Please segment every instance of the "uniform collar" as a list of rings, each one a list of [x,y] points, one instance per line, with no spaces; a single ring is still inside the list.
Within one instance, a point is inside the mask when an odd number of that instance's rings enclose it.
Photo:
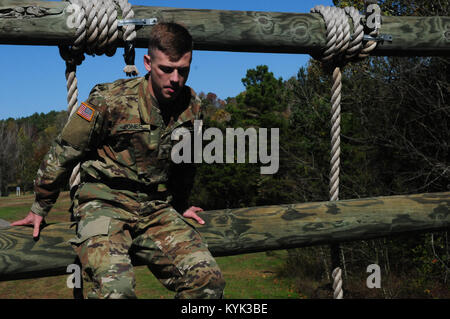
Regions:
[[[139,90],[139,112],[143,122],[156,126],[163,127],[165,126],[162,115],[161,109],[159,104],[155,97],[151,94],[148,87],[149,83],[149,75],[147,74],[140,83]],[[193,123],[198,116],[200,105],[196,105],[199,103],[193,103],[195,94],[187,85],[184,90],[174,103],[174,108],[170,117],[171,119],[167,127],[172,129],[189,121]]]
[[[162,126],[163,122],[158,102],[155,97],[152,96],[149,90],[148,85],[148,76],[144,76],[139,86],[139,104],[138,108],[139,110],[140,116],[143,122],[156,126]]]

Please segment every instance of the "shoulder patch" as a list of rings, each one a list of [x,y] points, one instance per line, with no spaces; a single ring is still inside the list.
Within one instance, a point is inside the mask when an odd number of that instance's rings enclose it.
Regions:
[[[83,118],[89,122],[93,119],[95,112],[94,108],[90,106],[84,102],[82,102],[76,113]]]

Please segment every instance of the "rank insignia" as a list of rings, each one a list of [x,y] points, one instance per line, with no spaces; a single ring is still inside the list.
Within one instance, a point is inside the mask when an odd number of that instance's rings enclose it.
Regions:
[[[86,120],[90,122],[92,119],[94,115],[95,111],[92,107],[82,102],[76,113]]]

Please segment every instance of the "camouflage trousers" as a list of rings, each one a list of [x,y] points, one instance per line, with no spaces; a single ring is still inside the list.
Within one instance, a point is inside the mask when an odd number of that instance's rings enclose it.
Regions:
[[[135,289],[135,276],[132,263],[132,259],[146,265],[163,285],[170,290],[176,292],[175,298],[221,298],[225,284],[220,269],[196,229],[187,222],[184,217],[172,208],[167,202],[158,200],[135,202],[138,206],[136,210],[130,211],[126,205],[112,205],[108,202],[99,199],[86,202],[78,206],[75,213],[79,220],[77,226],[77,236],[71,242],[81,262],[85,279],[94,282],[94,290],[88,293],[87,298],[136,298]]]

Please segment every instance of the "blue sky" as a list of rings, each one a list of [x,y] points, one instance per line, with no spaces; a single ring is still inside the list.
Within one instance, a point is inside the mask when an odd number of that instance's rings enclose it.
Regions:
[[[2,102],[0,108],[0,119],[11,117],[16,118],[28,116],[36,112],[42,112],[46,113],[52,110],[62,110],[67,109],[65,75],[65,64],[59,54],[58,47],[32,46],[0,45],[0,98]],[[244,89],[241,80],[246,74],[247,70],[262,64],[267,64],[276,77],[287,79],[295,75],[300,67],[305,65],[309,59],[309,55],[202,51],[195,51],[188,83],[196,92],[214,92],[222,99],[239,94]],[[312,7],[319,4],[332,5],[332,0],[230,0],[226,1],[182,0],[163,1],[155,0],[129,0],[132,5],[142,5],[184,8],[288,12],[308,13]],[[87,56],[77,70],[79,97],[79,101],[86,99],[92,87],[98,83],[109,82],[126,77],[122,70],[124,66],[123,49],[119,48],[114,57],[100,56],[93,57]],[[142,76],[145,70],[141,57],[146,53],[146,49],[136,49],[136,64]]]

